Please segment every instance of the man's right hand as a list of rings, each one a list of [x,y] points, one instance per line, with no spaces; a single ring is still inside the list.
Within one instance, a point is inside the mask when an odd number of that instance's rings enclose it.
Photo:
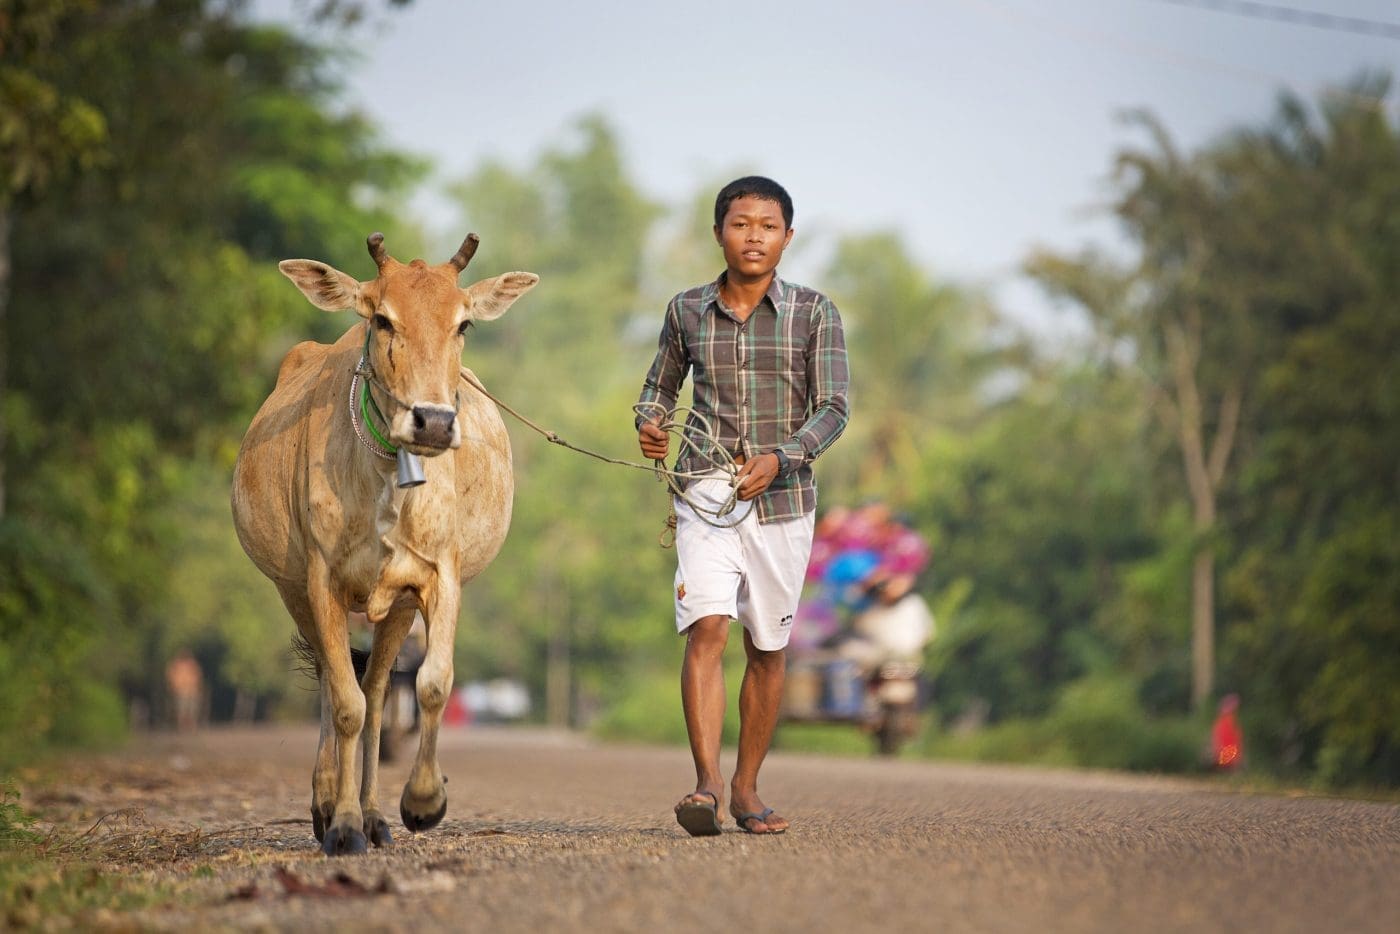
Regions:
[[[639,430],[639,443],[642,454],[650,460],[664,460],[667,456],[669,445],[669,435],[658,427],[657,420],[643,422]]]

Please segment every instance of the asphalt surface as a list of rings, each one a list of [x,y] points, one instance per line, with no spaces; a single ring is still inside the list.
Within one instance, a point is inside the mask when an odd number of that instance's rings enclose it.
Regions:
[[[449,797],[448,817],[437,829],[411,838],[395,816],[406,763],[385,766],[382,803],[397,836],[394,848],[332,861],[321,856],[310,830],[309,796],[314,726],[148,735],[121,755],[72,761],[25,795],[58,824],[75,828],[117,808],[138,816],[136,832],[184,835],[169,856],[131,860],[109,870],[181,882],[185,903],[79,920],[79,924],[161,930],[632,931],[740,929],[751,931],[1400,931],[1400,806],[1388,803],[1233,793],[1196,781],[1097,773],[773,753],[764,771],[761,793],[793,823],[784,836],[745,835],[728,819],[719,837],[689,838],[675,823],[671,808],[694,780],[686,750],[603,745],[562,733],[481,728],[445,732],[441,750]]]

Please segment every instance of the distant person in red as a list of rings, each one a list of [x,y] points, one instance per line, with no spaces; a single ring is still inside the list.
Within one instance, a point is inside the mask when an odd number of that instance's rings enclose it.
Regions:
[[[1235,771],[1243,765],[1243,738],[1236,716],[1239,704],[1238,695],[1229,694],[1221,700],[1217,717],[1212,728],[1212,767],[1219,771]]]

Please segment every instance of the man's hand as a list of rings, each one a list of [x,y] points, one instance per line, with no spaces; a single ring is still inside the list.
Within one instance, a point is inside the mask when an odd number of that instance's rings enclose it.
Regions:
[[[645,422],[639,427],[639,443],[642,454],[647,458],[653,460],[664,460],[668,454],[669,442],[669,435],[658,427],[657,420],[653,419]]]
[[[751,458],[740,468],[736,478],[738,482],[738,498],[742,501],[752,500],[763,493],[777,476],[781,466],[778,456],[772,452]]]

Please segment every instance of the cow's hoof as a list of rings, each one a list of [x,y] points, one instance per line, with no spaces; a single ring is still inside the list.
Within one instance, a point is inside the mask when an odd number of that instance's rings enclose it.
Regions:
[[[358,829],[333,826],[327,830],[322,847],[324,854],[328,856],[336,856],[362,854],[367,853],[367,844],[365,834]]]
[[[330,823],[333,817],[333,808],[328,808],[324,812],[313,804],[311,811],[312,815],[313,832],[317,841],[323,843],[324,841],[326,828]]]
[[[439,791],[436,797],[436,807],[432,806],[435,799],[431,798],[421,802],[412,799],[406,787],[399,806],[404,827],[415,833],[428,830],[440,823],[446,813],[447,805],[445,790]]]
[[[364,825],[364,831],[370,842],[377,848],[392,846],[393,840],[389,826],[382,816],[375,814],[366,815]]]

